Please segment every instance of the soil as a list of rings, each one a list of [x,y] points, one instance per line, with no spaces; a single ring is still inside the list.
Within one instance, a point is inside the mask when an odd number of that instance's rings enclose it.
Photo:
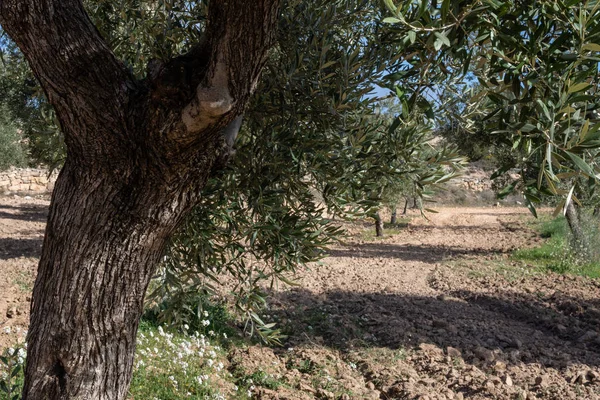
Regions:
[[[0,350],[14,343],[17,339],[22,341],[29,321],[29,303],[40,253],[47,216],[48,200],[43,198],[12,196],[14,197],[0,197]]]
[[[528,212],[525,208],[481,207],[476,208],[442,208],[426,220],[413,213],[411,221],[379,240],[370,236],[371,226],[356,224],[348,226],[350,234],[343,243],[332,249],[328,257],[297,277],[298,287],[277,289],[272,292],[268,319],[275,320],[288,336],[282,348],[256,345],[232,346],[229,355],[230,372],[253,374],[260,372],[271,380],[256,381],[254,397],[266,399],[574,399],[600,399],[600,280],[546,273],[510,258],[513,249],[538,244],[542,239],[527,226]],[[42,240],[48,202],[44,199],[0,198],[0,349],[12,343],[26,329],[31,287]]]

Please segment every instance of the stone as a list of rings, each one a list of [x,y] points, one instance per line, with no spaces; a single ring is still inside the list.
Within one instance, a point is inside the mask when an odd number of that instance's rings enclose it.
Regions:
[[[335,397],[333,393],[326,390],[322,388],[319,388],[316,393],[317,397],[320,399],[334,399]]]
[[[373,382],[367,382],[366,387],[371,390],[374,390],[375,388],[375,386]]]
[[[475,355],[479,358],[487,363],[491,363],[495,358],[494,352],[482,346],[478,346],[474,351]]]
[[[574,383],[581,384],[583,384],[587,382],[587,373],[585,372],[579,372],[576,377],[574,381]]]
[[[447,350],[447,355],[453,358],[458,358],[462,357],[462,355],[461,351],[453,347],[449,346],[448,346],[446,350]]]
[[[513,386],[513,382],[511,376],[507,374],[507,376],[506,374],[504,378],[504,382],[508,387]]]
[[[537,386],[544,387],[548,385],[548,382],[549,380],[547,375],[540,375],[535,378],[535,383]]]
[[[17,314],[17,310],[16,307],[11,307],[7,309],[6,313],[6,317],[10,319],[10,318],[14,318]]]

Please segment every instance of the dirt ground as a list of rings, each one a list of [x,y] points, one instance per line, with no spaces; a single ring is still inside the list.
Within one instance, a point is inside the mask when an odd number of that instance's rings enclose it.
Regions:
[[[256,382],[255,397],[266,399],[524,399],[600,399],[600,281],[538,272],[526,265],[512,261],[508,255],[516,248],[533,245],[542,240],[526,226],[528,211],[523,208],[443,208],[428,221],[415,216],[407,226],[379,240],[365,234],[370,227],[354,225],[349,228],[351,234],[343,244],[332,249],[328,257],[298,277],[299,287],[278,289],[272,293],[270,317],[278,322],[288,336],[283,347],[241,346],[232,348],[229,357],[229,370],[260,371],[282,384]],[[30,292],[42,241],[47,201],[39,199],[0,198],[0,349],[11,343],[26,328]]]

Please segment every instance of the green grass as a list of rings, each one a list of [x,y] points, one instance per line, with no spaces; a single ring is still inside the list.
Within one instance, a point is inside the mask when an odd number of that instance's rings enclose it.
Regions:
[[[514,259],[533,264],[536,267],[540,267],[553,272],[564,274],[573,274],[585,276],[593,278],[600,278],[600,262],[597,260],[585,260],[570,247],[571,239],[568,225],[564,217],[560,217],[552,219],[548,217],[541,217],[539,221],[534,222],[534,227],[540,234],[540,236],[546,239],[542,245],[538,247],[518,250],[513,253]],[[589,228],[589,236],[593,245],[600,239],[593,228]]]

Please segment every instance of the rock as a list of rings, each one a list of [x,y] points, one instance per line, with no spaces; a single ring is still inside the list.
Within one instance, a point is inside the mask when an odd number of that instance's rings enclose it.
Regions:
[[[593,382],[599,381],[600,379],[600,375],[598,372],[591,370],[590,369],[587,373],[587,379]]]
[[[508,375],[505,375],[504,379],[504,383],[508,386],[513,386],[513,382],[511,376],[507,374]]]
[[[494,361],[495,357],[494,353],[490,350],[484,347],[480,346],[479,346],[474,350],[474,354],[479,358],[487,363],[492,363],[490,362]]]
[[[501,372],[506,370],[506,365],[504,362],[500,361],[496,361],[493,366],[494,370],[497,372]]]
[[[6,312],[6,317],[9,318],[14,318],[17,314],[17,312],[16,307],[10,307],[12,308],[8,308]]]
[[[307,393],[316,393],[315,389],[312,387],[304,383],[299,383],[298,388],[299,389],[304,392]]]
[[[340,396],[340,400],[350,400],[350,396],[347,394],[345,393]]]
[[[448,323],[446,321],[440,320],[435,320],[432,322],[432,326],[435,328],[440,328],[445,329],[448,327]]]
[[[446,350],[447,350],[447,355],[450,357],[454,358],[458,358],[462,357],[462,355],[461,351],[453,347],[448,346]]]
[[[502,382],[502,381],[499,377],[495,376],[491,376],[489,380],[490,381],[496,386],[500,385]]]
[[[375,388],[375,386],[373,382],[367,382],[366,387],[371,390],[374,390]]]
[[[574,381],[574,383],[581,384],[583,384],[587,382],[587,373],[585,372],[581,372],[579,373],[578,373]]]
[[[316,393],[318,399],[325,399],[329,400],[330,399],[334,399],[335,397],[333,393],[326,390],[322,388],[319,388]]]
[[[464,400],[464,395],[460,392],[456,394],[455,399],[458,400]]]
[[[563,325],[560,324],[556,325],[556,327],[557,331],[561,334],[563,334],[567,332],[567,328]]]
[[[543,387],[547,386],[549,381],[548,376],[544,374],[544,375],[537,376],[535,379],[535,384],[538,386]]]
[[[585,342],[590,341],[594,339],[598,336],[598,333],[594,331],[590,330],[586,332],[577,340],[580,342]]]
[[[443,351],[440,348],[433,344],[426,343],[422,343],[418,346],[421,350],[429,355],[443,355]]]

